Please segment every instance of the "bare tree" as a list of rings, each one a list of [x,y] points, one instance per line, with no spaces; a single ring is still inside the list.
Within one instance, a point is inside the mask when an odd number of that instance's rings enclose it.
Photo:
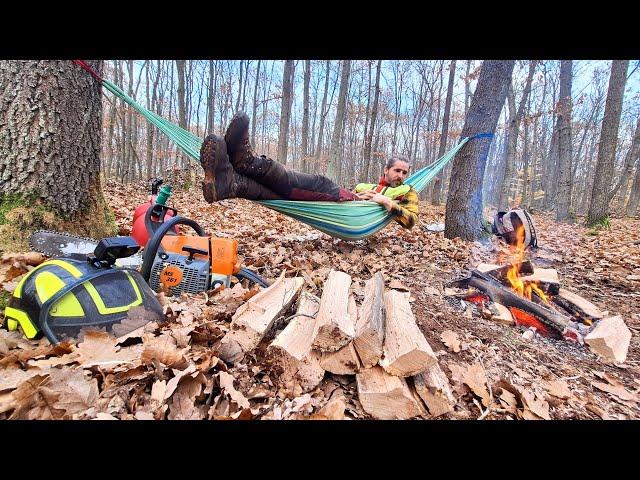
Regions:
[[[342,72],[341,76],[340,89],[332,138],[330,150],[330,155],[329,164],[327,170],[327,177],[333,180],[337,183],[340,183],[341,163],[338,157],[340,152],[345,114],[346,99],[348,91],[351,62],[350,60],[343,60]]]
[[[302,143],[301,149],[302,161],[302,170],[306,172],[307,166],[308,145],[309,123],[309,90],[311,70],[311,65],[310,60],[305,60],[305,62],[303,96],[303,108]]]
[[[367,135],[366,136],[366,141],[364,149],[364,162],[363,175],[365,179],[369,179],[373,137],[377,119],[380,88],[380,81],[381,65],[382,61],[378,60],[376,72],[376,76],[374,94],[374,99],[371,114],[370,127]]]
[[[571,210],[572,183],[571,166],[572,155],[571,148],[571,121],[572,101],[571,97],[572,75],[572,66],[573,64],[571,60],[562,60],[560,67],[560,87],[557,124],[558,135],[559,172],[556,217],[556,221],[564,221],[573,217]]]
[[[515,158],[520,124],[523,117],[525,105],[527,104],[527,100],[531,90],[532,79],[537,63],[536,61],[529,61],[529,69],[522,97],[515,115],[510,115],[507,146],[505,157],[504,172],[498,205],[499,209],[508,209],[509,205],[509,196],[515,164]]]
[[[450,117],[450,113],[453,94],[453,89],[456,67],[456,60],[452,60],[449,67],[449,75],[443,120],[438,155],[438,159],[444,155],[446,148]],[[433,204],[438,205],[441,203],[442,186],[443,183],[442,178],[444,172],[443,171],[435,178],[431,200]]]
[[[611,184],[614,171],[614,163],[623,98],[629,60],[614,60],[612,64],[606,103],[600,138],[600,145],[595,169],[591,200],[587,217],[587,225],[594,225],[604,221],[608,217],[609,204],[612,197],[611,190]]]
[[[477,138],[469,141],[455,157],[452,169],[449,193],[446,205],[445,228],[445,236],[449,238],[460,237],[466,240],[478,240],[487,234],[483,217],[482,186],[488,151],[492,140],[485,138]],[[502,61],[488,60],[483,62],[475,92],[472,99],[462,132],[462,137],[471,137],[479,133],[494,133],[505,100],[515,61]]]
[[[283,84],[280,122],[277,159],[281,162],[286,165],[287,161],[287,155],[289,123],[291,111],[292,87],[294,60],[285,60],[283,72]]]

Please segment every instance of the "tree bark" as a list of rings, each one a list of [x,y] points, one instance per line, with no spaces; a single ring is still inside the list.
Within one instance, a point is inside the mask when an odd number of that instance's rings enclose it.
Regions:
[[[460,237],[466,240],[476,240],[482,238],[486,233],[483,217],[482,198],[482,186],[488,150],[491,142],[490,138],[478,138],[469,141],[455,157],[452,170],[449,193],[446,204],[445,235],[448,238]],[[461,135],[463,137],[470,137],[479,133],[494,133],[506,96],[508,87],[510,83],[515,61],[504,61],[488,60],[483,62],[478,82]]]
[[[100,158],[102,131],[102,109],[101,86],[92,76],[70,61],[38,60],[2,60],[0,67],[0,204],[6,195],[17,195],[45,205],[51,210],[68,218],[91,213],[93,226],[106,226],[105,210],[100,183]],[[83,221],[68,223],[68,227],[77,232],[85,232],[91,227]],[[87,61],[101,75],[103,61]]]
[[[346,97],[347,97],[351,64],[350,60],[343,60],[343,63],[338,101],[334,126],[330,150],[330,155],[329,164],[327,170],[327,177],[337,183],[340,183],[340,174],[339,155],[345,115]]]
[[[601,133],[591,198],[587,219],[587,225],[594,225],[603,221],[608,217],[611,188],[611,183],[614,171],[614,164],[617,141],[626,77],[629,60],[613,60],[612,65]]]
[[[560,78],[559,109],[557,122],[558,136],[559,176],[558,180],[557,197],[556,220],[560,221],[570,220],[574,217],[571,208],[572,184],[572,178],[571,125],[571,119],[572,101],[571,97],[572,75],[572,60],[562,60],[560,67]]]
[[[634,164],[640,156],[640,115],[637,120],[637,121],[631,146],[628,151],[620,174],[620,178],[610,193],[609,201],[611,201],[624,183],[625,187],[623,190],[623,200],[626,198],[627,186],[632,176]]]
[[[292,60],[285,60],[283,72],[283,85],[280,122],[279,132],[277,160],[286,165],[287,161],[288,135],[290,115],[291,111],[292,87],[292,81],[294,61]]]
[[[447,141],[450,117],[450,113],[453,93],[453,89],[456,67],[456,60],[452,60],[449,71],[449,75],[446,100],[445,101],[445,107],[443,119],[441,135],[438,154],[438,158],[442,157],[446,150]],[[443,177],[444,172],[443,171],[435,178],[431,200],[434,205],[439,205],[441,200]]]

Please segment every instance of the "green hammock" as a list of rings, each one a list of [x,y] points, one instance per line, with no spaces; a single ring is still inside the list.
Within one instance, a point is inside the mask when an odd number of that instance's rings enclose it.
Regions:
[[[331,236],[347,240],[356,240],[365,238],[383,228],[394,218],[385,208],[373,202],[366,201],[329,202],[313,201],[269,200],[258,203],[303,222]],[[175,142],[179,148],[199,163],[199,153],[203,140],[192,133],[148,110],[126,95],[123,90],[107,80],[99,78],[105,88],[131,106]],[[465,144],[470,138],[464,138],[454,147],[433,163],[415,172],[404,181],[419,192],[435,177]]]

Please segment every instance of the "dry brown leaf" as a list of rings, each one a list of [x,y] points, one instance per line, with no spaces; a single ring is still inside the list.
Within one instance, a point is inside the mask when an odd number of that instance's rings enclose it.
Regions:
[[[463,376],[464,383],[466,383],[476,395],[480,397],[484,406],[488,408],[490,401],[490,396],[487,387],[487,380],[485,372],[480,363],[477,362],[469,366]]]
[[[164,396],[165,400],[169,399],[174,393],[177,388],[179,383],[186,375],[192,374],[197,371],[195,365],[191,364],[184,370],[180,371],[173,369],[174,376],[167,384]]]
[[[149,338],[145,336],[144,349],[141,355],[141,361],[145,364],[152,364],[154,359],[171,368],[175,368],[180,369],[185,368],[188,363],[184,356],[188,348],[184,349],[177,349],[176,340],[170,334],[166,333],[158,337]]]
[[[123,341],[136,335],[143,330],[144,325],[150,322],[158,322],[162,320],[162,316],[152,310],[148,309],[141,305],[129,309],[127,313],[127,317],[117,324],[114,324],[112,328],[114,335],[118,337],[118,343],[122,343]]]
[[[18,368],[9,368],[0,370],[0,392],[7,390],[12,390],[18,387],[19,384],[36,375],[45,375],[49,373],[49,369],[44,370],[39,368],[36,368],[25,370]]]
[[[446,330],[441,333],[440,337],[444,344],[455,353],[460,352],[460,341],[456,333],[450,330]]]
[[[398,280],[394,279],[390,281],[389,286],[390,289],[394,289],[404,291],[409,291],[411,290],[407,287],[401,282]]]
[[[543,388],[551,395],[561,399],[567,399],[571,397],[572,393],[567,383],[562,380],[558,379],[553,381],[547,382],[542,382]]]
[[[32,359],[36,359],[40,357],[61,356],[73,352],[74,346],[69,342],[62,342],[56,345],[44,344],[31,349],[16,350],[12,351],[6,356],[0,360],[0,367],[6,366],[16,363],[26,362]]]
[[[120,349],[116,346],[118,339],[105,332],[91,331],[87,331],[84,335],[83,341],[77,345],[78,360],[83,368],[89,368],[93,366],[99,366],[102,368],[107,368],[114,367],[121,364],[133,364],[139,355],[139,349],[134,348],[137,346]]]
[[[51,369],[50,374],[50,382],[47,386],[59,394],[58,399],[54,405],[56,408],[65,410],[68,415],[78,414],[94,406],[98,398],[98,385],[96,379],[86,375],[80,367],[73,370],[67,369]]]
[[[519,390],[521,399],[524,406],[525,412],[522,412],[526,414],[527,410],[534,414],[536,416],[542,419],[550,420],[549,411],[549,404],[545,400],[541,398],[534,392],[526,388],[520,388]]]
[[[243,394],[235,389],[233,385],[234,380],[233,376],[225,372],[219,372],[218,375],[220,386],[230,397],[233,402],[234,402],[240,407],[244,409],[250,407],[249,401],[245,398]]]
[[[17,389],[12,392],[12,396],[14,400],[12,406],[15,409],[9,419],[31,420],[38,419],[44,420],[59,419],[63,418],[65,411],[61,409],[57,409],[53,406],[58,399],[60,394],[46,387],[50,379],[48,375],[37,375],[28,379],[19,385]]]
[[[178,386],[172,397],[167,418],[170,420],[200,420],[205,418],[205,413],[202,408],[195,405],[197,396],[200,395],[202,388],[201,382],[190,377],[186,377]]]
[[[624,386],[620,385],[616,385],[608,384],[600,382],[591,382],[591,385],[600,390],[608,393],[613,395],[621,400],[626,401],[630,401],[637,402],[639,399],[638,395],[632,393],[627,390]]]
[[[509,413],[516,414],[517,410],[517,400],[515,395],[509,391],[503,388],[499,396],[499,400],[504,409],[506,409]]]

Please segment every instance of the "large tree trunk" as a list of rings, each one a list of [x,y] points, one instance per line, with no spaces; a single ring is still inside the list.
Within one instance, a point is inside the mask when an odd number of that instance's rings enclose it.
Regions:
[[[452,60],[450,67],[447,91],[447,95],[445,103],[445,107],[443,119],[442,128],[438,154],[438,159],[444,155],[446,148],[449,125],[450,113],[452,100],[456,66],[456,60]],[[441,203],[441,199],[443,179],[444,171],[442,171],[436,178],[434,182],[431,200],[433,204],[438,205]]]
[[[595,171],[590,205],[587,217],[587,225],[592,225],[602,222],[608,217],[612,177],[614,172],[614,164],[622,106],[626,76],[629,60],[613,60],[611,68],[611,72],[600,139],[600,143]]]
[[[469,141],[455,157],[453,164],[449,192],[446,205],[445,234],[447,238],[461,237],[466,240],[476,240],[483,237],[486,233],[483,217],[482,186],[487,156],[491,140],[487,138],[477,138]],[[470,137],[479,133],[494,133],[506,96],[508,87],[510,83],[515,61],[504,61],[488,60],[483,62],[478,82],[461,135],[463,137]]]
[[[343,60],[340,88],[333,133],[331,142],[329,164],[327,170],[327,177],[340,184],[339,172],[340,174],[339,161],[339,155],[345,115],[346,97],[347,97],[351,65],[350,60]]]
[[[23,217],[14,227],[19,229],[19,237],[24,241],[26,232],[31,228],[62,226],[75,232],[94,235],[113,234],[113,222],[109,225],[106,206],[102,194],[100,182],[100,158],[102,131],[102,111],[101,86],[92,76],[70,61],[37,60],[21,61],[5,61],[0,62],[0,207],[4,202],[21,204],[27,208],[40,204],[56,216],[55,222],[47,221],[36,208],[29,226]],[[3,241],[12,222],[10,217],[0,216],[0,224],[7,222],[2,237]],[[88,61],[89,65],[101,74],[103,61]]]
[[[376,122],[380,90],[380,84],[381,60],[378,60],[378,63],[376,73],[374,99],[371,114],[370,127],[366,139],[364,155],[364,170],[363,174],[365,181],[369,181],[372,149],[372,144]]]
[[[573,217],[573,211],[571,213],[572,179],[571,122],[572,99],[571,98],[572,74],[572,60],[562,60],[560,67],[560,87],[557,125],[558,133],[559,175],[558,179],[556,221],[564,221]]]
[[[284,65],[283,74],[283,85],[280,122],[279,132],[277,160],[286,165],[287,161],[288,135],[291,109],[292,89],[292,82],[294,62],[293,60],[286,60]]]

